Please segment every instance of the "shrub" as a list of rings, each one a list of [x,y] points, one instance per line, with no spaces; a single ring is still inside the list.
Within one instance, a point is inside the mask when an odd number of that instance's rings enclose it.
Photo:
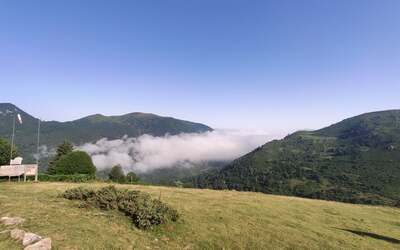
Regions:
[[[120,196],[120,191],[118,190],[113,186],[108,186],[100,189],[95,192],[92,203],[95,203],[96,206],[102,209],[107,210],[114,209],[118,209],[118,204]]]
[[[133,223],[139,228],[149,228],[155,225],[163,224],[169,221],[175,221],[179,218],[177,211],[171,208],[167,205],[159,200],[153,199],[147,194],[142,194],[137,191],[127,191],[124,196],[119,203],[119,209],[132,219]]]
[[[10,162],[10,156],[11,146],[9,142],[1,138],[0,139],[0,165],[8,165]],[[15,146],[14,146],[12,150],[12,157],[13,159],[18,156],[19,156],[19,154]]]
[[[62,196],[67,199],[74,200],[81,200],[86,201],[94,197],[95,193],[93,190],[87,188],[80,187],[71,189],[65,191]]]
[[[91,181],[96,179],[97,178],[93,175],[85,174],[63,175],[55,175],[43,174],[39,174],[38,177],[39,181],[59,182],[76,182],[74,183],[86,182]]]
[[[73,151],[63,156],[57,161],[55,163],[54,170],[54,174],[68,175],[77,174],[84,174],[95,175],[96,169],[90,157],[86,152],[80,151]]]
[[[113,186],[107,186],[96,191],[84,188],[75,188],[68,190],[63,193],[63,197],[67,199],[84,201],[89,205],[95,206],[105,210],[113,209],[117,209],[131,218],[133,223],[140,229],[147,229],[151,228],[155,225],[163,224],[169,221],[178,221],[179,215],[177,211],[161,201],[157,199],[152,199],[150,195],[137,191],[122,189],[117,189]]]

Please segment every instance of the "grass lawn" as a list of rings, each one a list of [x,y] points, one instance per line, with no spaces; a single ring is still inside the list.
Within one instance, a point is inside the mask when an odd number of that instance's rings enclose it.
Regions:
[[[169,204],[180,212],[181,218],[178,222],[161,226],[149,231],[139,230],[130,222],[129,218],[118,212],[78,207],[79,202],[67,200],[57,197],[61,192],[69,188],[81,185],[96,187],[104,186],[104,184],[30,183],[0,183],[0,216],[21,216],[27,220],[20,228],[52,238],[54,249],[225,249],[400,249],[400,209],[396,208],[357,205],[246,192],[202,190],[149,186],[117,185],[116,186],[147,192]],[[20,244],[11,240],[8,233],[0,233],[0,249],[21,249]],[[0,231],[8,229],[1,224]]]

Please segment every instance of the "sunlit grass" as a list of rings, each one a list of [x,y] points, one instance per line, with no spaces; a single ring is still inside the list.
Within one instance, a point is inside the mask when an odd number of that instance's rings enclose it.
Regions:
[[[0,183],[0,216],[20,216],[27,219],[22,228],[52,239],[55,249],[223,249],[394,249],[400,249],[400,244],[395,240],[400,240],[400,209],[357,205],[246,192],[201,190],[146,186],[118,185],[116,186],[140,190],[151,194],[177,209],[181,215],[180,222],[167,224],[150,231],[145,231],[135,228],[128,218],[119,212],[85,208],[79,208],[78,203],[57,197],[59,193],[68,188],[80,185],[88,185],[98,187],[106,184],[28,183]],[[0,234],[0,249],[19,249],[19,244],[9,239],[8,234]],[[364,233],[374,233],[362,236],[358,233]],[[0,231],[4,231],[7,227],[1,226]]]

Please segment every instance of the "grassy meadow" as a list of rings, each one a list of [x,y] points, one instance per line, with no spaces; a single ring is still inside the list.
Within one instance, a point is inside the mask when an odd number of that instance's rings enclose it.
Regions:
[[[60,193],[69,188],[81,185],[95,187],[100,187],[107,184],[33,183],[0,183],[0,216],[21,216],[27,221],[19,227],[52,239],[54,249],[227,249],[400,249],[400,209],[396,208],[358,205],[247,192],[203,190],[163,187],[131,185],[115,185],[118,187],[138,190],[149,193],[177,209],[181,216],[178,222],[159,226],[152,230],[146,231],[137,229],[126,216],[116,211],[104,211],[94,208],[79,208],[79,203],[58,197]],[[8,233],[0,233],[0,249],[22,249],[21,244],[11,240]],[[6,226],[0,225],[0,231],[7,230]]]

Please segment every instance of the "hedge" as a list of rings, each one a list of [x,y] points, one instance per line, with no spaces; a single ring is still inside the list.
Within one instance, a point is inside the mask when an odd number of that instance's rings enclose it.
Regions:
[[[64,175],[55,175],[43,174],[39,174],[38,176],[38,180],[40,181],[59,182],[86,182],[91,181],[96,179],[95,175],[84,174]]]

